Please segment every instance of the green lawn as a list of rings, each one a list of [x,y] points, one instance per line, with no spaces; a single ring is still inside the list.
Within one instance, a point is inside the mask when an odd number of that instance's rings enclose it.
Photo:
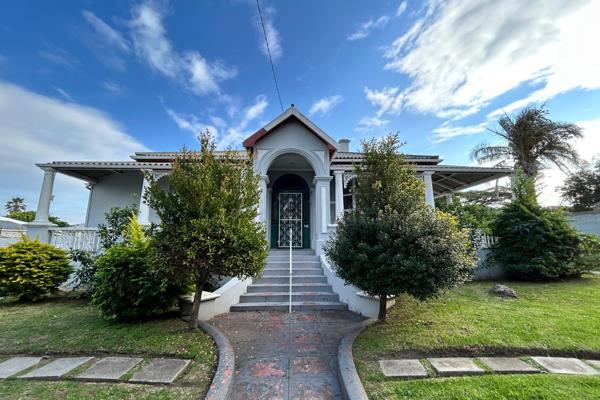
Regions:
[[[590,398],[590,391],[600,394],[600,378],[583,378],[552,376],[492,376],[438,380],[412,381],[396,381],[385,379],[379,370],[377,361],[384,358],[421,357],[432,355],[505,355],[548,354],[600,358],[600,276],[588,276],[582,279],[550,283],[506,283],[519,293],[519,299],[504,299],[487,294],[492,282],[473,282],[456,289],[436,299],[423,303],[402,296],[390,311],[387,324],[375,324],[366,329],[357,339],[354,346],[354,353],[359,373],[368,392],[374,398],[388,399],[403,398],[427,399],[448,398],[486,399],[491,398],[540,399],[567,398],[553,393],[560,393],[568,386],[573,394],[572,398]],[[520,386],[524,388],[522,394],[516,394]],[[496,392],[506,397],[493,397]]]
[[[115,399],[135,397],[152,399],[197,398],[208,389],[217,361],[217,351],[211,338],[199,330],[190,331],[184,322],[174,317],[151,321],[134,323],[116,323],[103,320],[98,315],[97,310],[83,301],[65,297],[60,297],[33,304],[20,304],[5,300],[0,302],[0,357],[12,354],[85,354],[100,356],[104,354],[132,354],[146,356],[169,356],[193,359],[193,363],[186,374],[178,382],[178,387],[159,388],[122,384],[87,384],[68,382],[52,383],[8,380],[0,383],[0,399],[25,398],[39,399],[68,398],[88,398]]]

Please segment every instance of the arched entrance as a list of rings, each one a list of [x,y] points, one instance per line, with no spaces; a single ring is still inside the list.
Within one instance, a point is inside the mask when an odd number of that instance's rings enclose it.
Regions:
[[[272,186],[271,207],[271,236],[270,240],[272,248],[289,247],[289,230],[292,229],[292,247],[297,248],[311,248],[311,230],[310,221],[311,217],[310,206],[310,190],[308,185],[304,179],[298,175],[294,174],[285,174],[276,179]]]

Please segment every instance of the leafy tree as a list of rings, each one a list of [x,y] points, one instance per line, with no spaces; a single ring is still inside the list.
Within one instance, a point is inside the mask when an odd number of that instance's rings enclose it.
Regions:
[[[264,225],[257,221],[259,194],[258,177],[253,173],[252,160],[242,160],[233,151],[225,151],[222,156],[216,158],[214,140],[208,131],[200,136],[201,147],[198,153],[183,149],[174,161],[172,172],[169,176],[169,191],[163,190],[152,176],[148,176],[150,183],[145,199],[158,215],[161,223],[154,236],[153,245],[156,249],[159,261],[171,274],[173,278],[193,282],[195,289],[195,294],[190,321],[190,327],[196,327],[202,289],[211,275],[245,277],[257,276],[263,269],[268,250]]]
[[[130,216],[129,224],[124,234],[124,240],[108,248],[97,260],[97,269],[93,276],[93,284],[92,303],[97,306],[104,317],[108,319],[129,320],[158,315],[166,311],[177,303],[177,296],[183,293],[183,288],[173,281],[154,265],[151,253],[150,242],[137,220],[137,216]]]
[[[493,233],[499,239],[497,244],[492,247],[492,257],[506,268],[507,272],[511,278],[529,280],[544,280],[578,276],[590,269],[590,265],[594,259],[598,259],[596,242],[579,234],[570,225],[562,211],[543,208],[538,204],[533,193],[533,179],[527,177],[517,170],[514,187],[516,199],[503,208],[499,217],[493,223]]]
[[[100,238],[100,242],[103,249],[107,249],[123,240],[124,236],[124,232],[130,222],[131,216],[136,216],[138,211],[137,206],[133,205],[128,205],[121,207],[112,207],[105,215],[105,219],[106,223],[98,225],[98,231]]]
[[[535,179],[541,169],[546,168],[549,163],[557,166],[564,171],[568,170],[568,166],[579,162],[579,156],[570,142],[583,136],[581,128],[572,123],[556,122],[549,119],[547,109],[543,105],[538,107],[533,106],[525,108],[516,115],[505,115],[498,120],[499,129],[491,129],[491,132],[503,139],[504,143],[493,145],[483,143],[477,146],[472,152],[472,157],[480,162],[486,162],[502,160],[511,160],[515,166],[522,169],[526,177]]]
[[[10,218],[18,220],[27,222],[31,222],[35,220],[35,211],[21,211],[19,212],[13,212],[7,215]],[[62,220],[57,217],[53,216],[49,216],[48,221],[60,227],[66,227],[70,226],[68,222]]]
[[[456,217],[461,227],[473,230],[480,230],[484,233],[490,235],[492,234],[492,225],[495,219],[500,213],[500,209],[477,203],[473,203],[466,201],[460,196],[456,195],[451,203],[444,201],[436,202],[436,206],[438,210],[446,212]]]
[[[22,212],[26,210],[26,205],[25,207],[24,199],[20,197],[14,197],[5,203],[5,210],[6,208],[8,214],[19,212]]]
[[[407,293],[422,301],[436,295],[443,290],[466,280],[475,264],[475,257],[466,230],[459,227],[455,218],[446,213],[434,210],[426,204],[424,196],[424,184],[415,174],[414,170],[398,152],[400,144],[397,135],[391,135],[382,139],[363,142],[363,164],[356,169],[357,183],[354,191],[356,199],[356,210],[347,212],[338,222],[337,231],[325,246],[325,254],[333,263],[337,273],[344,280],[359,287],[371,296],[379,296],[380,302],[378,319],[385,322],[387,297]]]
[[[596,204],[600,203],[600,160],[597,160],[593,166],[585,164],[576,172],[567,176],[561,189],[563,199],[571,203],[573,211],[582,211],[591,210]]]

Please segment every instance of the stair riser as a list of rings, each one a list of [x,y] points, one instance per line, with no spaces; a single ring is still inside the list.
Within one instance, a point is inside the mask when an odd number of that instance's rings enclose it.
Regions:
[[[253,295],[244,295],[240,296],[240,303],[251,303],[274,302],[284,302],[289,301],[289,294],[271,294],[262,296]],[[337,294],[329,294],[325,293],[321,294],[296,294],[292,293],[292,301],[297,302],[338,302],[339,298]]]
[[[247,307],[242,304],[236,305],[231,306],[230,311],[234,312],[245,311],[288,311],[288,305],[278,305],[274,306],[267,303],[263,305],[255,305]],[[293,311],[300,311],[323,310],[347,310],[347,305],[339,303],[341,304],[327,305],[314,304],[298,305],[293,305],[292,308]]]
[[[253,293],[276,292],[289,292],[289,285],[282,285],[284,286],[276,285],[258,286],[254,285],[250,285],[247,289],[247,293]],[[332,293],[332,288],[328,285],[324,286],[318,285],[310,286],[312,285],[304,286],[296,286],[292,285],[292,292],[317,292]]]
[[[321,266],[320,262],[293,262],[292,264],[292,268],[294,269],[299,268],[320,268]],[[289,269],[289,262],[270,262],[266,263],[266,268],[282,268]]]
[[[318,262],[320,261],[319,257],[315,256],[293,256],[291,260],[295,263],[300,262]],[[267,259],[267,263],[275,262],[284,263],[289,263],[289,256],[269,256]]]
[[[303,277],[292,277],[292,284],[297,283],[327,283],[326,276],[317,276]],[[268,276],[257,279],[254,283],[265,284],[282,284],[289,283],[289,277],[274,277]]]
[[[314,250],[304,249],[293,249],[292,251],[292,255],[295,256],[301,255],[304,256],[306,255],[311,256],[316,256]],[[278,250],[273,250],[269,251],[268,255],[271,256],[276,256],[289,255],[289,249],[276,249]]]
[[[303,269],[292,269],[292,276],[305,275],[323,275],[323,270],[319,268],[319,269],[314,268],[312,269]],[[280,276],[289,275],[289,269],[265,269],[262,275],[263,277],[272,276]]]

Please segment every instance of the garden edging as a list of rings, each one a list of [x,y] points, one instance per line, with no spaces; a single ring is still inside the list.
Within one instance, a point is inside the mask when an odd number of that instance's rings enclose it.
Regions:
[[[374,317],[364,321],[359,325],[343,337],[338,346],[337,357],[338,376],[342,392],[342,395],[345,400],[369,400],[356,369],[352,350],[353,344],[358,335],[369,325],[377,321]]]
[[[218,363],[216,372],[204,400],[228,400],[235,367],[235,357],[232,345],[224,334],[214,326],[204,321],[198,321],[198,326],[213,338],[218,348]]]

